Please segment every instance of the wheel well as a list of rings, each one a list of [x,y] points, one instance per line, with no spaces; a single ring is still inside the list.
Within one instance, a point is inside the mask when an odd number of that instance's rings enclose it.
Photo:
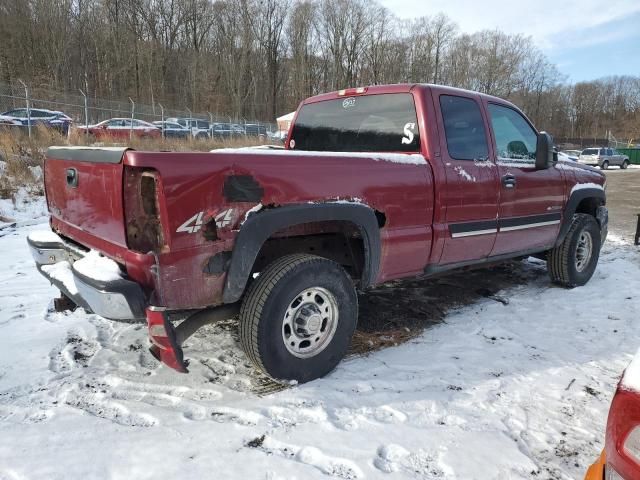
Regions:
[[[280,257],[295,253],[308,253],[329,259],[341,264],[354,280],[360,280],[364,269],[365,253],[364,243],[357,225],[348,221],[323,221],[300,224],[280,230],[271,235],[262,246],[257,256],[251,271],[252,276]]]
[[[597,212],[598,207],[604,204],[603,199],[592,197],[581,200],[576,209],[574,213],[582,213],[591,215],[596,218]]]

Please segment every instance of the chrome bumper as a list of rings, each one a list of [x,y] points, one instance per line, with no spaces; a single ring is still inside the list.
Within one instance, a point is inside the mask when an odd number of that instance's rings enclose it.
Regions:
[[[129,320],[144,319],[147,302],[143,291],[139,284],[123,277],[117,280],[101,281],[84,275],[73,268],[74,262],[84,257],[85,252],[59,237],[55,239],[50,234],[43,236],[34,231],[27,239],[33,258],[40,273],[77,305],[89,311],[108,319],[117,320]]]

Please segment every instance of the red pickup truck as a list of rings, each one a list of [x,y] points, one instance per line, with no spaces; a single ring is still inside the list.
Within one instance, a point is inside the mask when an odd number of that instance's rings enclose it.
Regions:
[[[427,276],[454,269],[532,255],[546,259],[552,281],[567,286],[581,286],[592,277],[607,230],[604,175],[590,167],[558,161],[549,134],[539,132],[515,106],[501,99],[469,91],[433,85],[416,84],[380,86],[343,90],[309,98],[300,104],[283,150],[235,149],[204,153],[141,152],[123,148],[54,147],[48,151],[45,167],[46,193],[52,231],[28,237],[38,269],[63,292],[62,298],[106,318],[117,320],[147,319],[153,354],[178,371],[187,371],[181,343],[203,323],[238,313],[241,344],[254,364],[275,379],[306,382],[332,371],[346,352],[359,315],[356,290],[403,277]]]

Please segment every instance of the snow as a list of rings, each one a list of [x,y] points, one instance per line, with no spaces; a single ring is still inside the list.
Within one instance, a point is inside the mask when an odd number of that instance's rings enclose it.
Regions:
[[[570,192],[569,196],[575,192],[576,191],[584,189],[595,189],[604,190],[604,188],[602,185],[593,183],[591,182],[588,182],[584,183],[579,183],[573,186]]]
[[[70,264],[68,261],[63,261],[50,265],[44,265],[41,267],[43,271],[49,275],[52,279],[60,281],[72,295],[76,295],[78,291]]]
[[[208,326],[186,342],[185,353],[191,373],[183,376],[156,362],[149,353],[145,325],[112,322],[82,311],[54,313],[49,302],[58,293],[36,270],[25,243],[27,234],[48,228],[45,221],[35,226],[20,227],[0,238],[3,260],[0,264],[0,333],[5,339],[0,350],[0,478],[212,478],[236,479],[345,478],[390,479],[579,479],[602,449],[607,411],[621,372],[638,348],[638,312],[640,308],[640,251],[610,235],[593,278],[586,286],[569,290],[550,285],[543,263],[532,259],[513,267],[527,279],[500,292],[507,305],[488,298],[462,304],[410,342],[361,357],[349,356],[328,377],[300,386],[274,386],[253,369],[239,347],[234,322]],[[635,367],[627,370],[626,380],[635,385]],[[68,266],[56,264],[56,274],[71,273]],[[453,289],[461,277],[449,280]],[[398,299],[410,293],[398,289]]]
[[[47,206],[44,196],[34,196],[25,188],[21,187],[12,199],[0,199],[0,228],[3,228],[2,222],[8,222],[13,225],[14,224],[23,225],[37,223],[44,221],[47,217]]]
[[[106,257],[102,256],[99,252],[92,250],[85,257],[73,263],[73,268],[84,276],[100,281],[107,282],[121,279],[120,270],[119,265],[114,261]]]
[[[39,243],[52,243],[61,242],[61,238],[54,232],[50,230],[41,230],[32,232],[27,236],[34,242]]]
[[[461,177],[467,181],[472,182],[476,182],[476,178],[468,173],[464,168],[460,166],[455,166],[454,169]]]
[[[262,209],[263,207],[262,203],[258,203],[258,204],[246,211],[244,218],[241,224],[243,224],[248,219],[251,214],[256,213]]]
[[[251,153],[271,155],[284,155],[282,156],[290,155],[308,157],[356,158],[361,158],[403,164],[422,165],[426,165],[426,161],[421,154],[416,154],[365,152],[337,152],[293,150],[279,149],[252,149]],[[239,154],[247,154],[247,149],[241,148],[223,148],[210,151],[212,153]]]
[[[638,351],[630,364],[625,371],[621,384],[622,387],[628,390],[636,391],[640,393],[640,349]]]

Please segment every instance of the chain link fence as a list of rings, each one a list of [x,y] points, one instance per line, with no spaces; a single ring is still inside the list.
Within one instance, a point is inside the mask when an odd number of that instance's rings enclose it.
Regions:
[[[111,118],[132,118],[152,122],[174,117],[191,118],[203,120],[213,123],[228,123],[240,125],[253,124],[264,126],[267,132],[277,132],[277,124],[248,119],[237,116],[224,116],[216,113],[165,108],[159,102],[151,105],[139,103],[132,99],[125,101],[117,101],[85,96],[80,91],[78,94],[59,92],[40,87],[25,86],[18,84],[11,85],[0,82],[0,114],[19,108],[44,109],[62,112],[73,119],[75,125],[95,124]]]

